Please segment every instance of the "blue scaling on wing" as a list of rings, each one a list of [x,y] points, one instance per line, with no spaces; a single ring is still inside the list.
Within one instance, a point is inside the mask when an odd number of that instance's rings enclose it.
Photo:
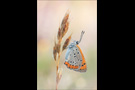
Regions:
[[[68,47],[65,57],[66,60],[69,60],[69,56],[71,49],[69,48]]]

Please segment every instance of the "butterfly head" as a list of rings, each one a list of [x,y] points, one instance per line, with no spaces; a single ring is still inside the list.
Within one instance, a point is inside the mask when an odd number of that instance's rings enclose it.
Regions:
[[[79,42],[75,40],[73,41],[74,45],[78,45],[79,43]]]

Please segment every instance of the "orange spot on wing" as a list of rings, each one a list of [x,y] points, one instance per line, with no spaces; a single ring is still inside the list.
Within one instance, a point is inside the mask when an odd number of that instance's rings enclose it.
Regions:
[[[65,65],[69,64],[67,63],[69,62],[65,62]]]
[[[79,69],[86,69],[87,68],[86,65],[86,64],[80,67],[82,68]]]
[[[79,66],[75,66],[75,69],[79,68],[77,67]]]
[[[65,62],[65,65],[67,65],[67,67],[70,67],[70,64],[67,62]]]
[[[73,66],[72,66],[74,70],[75,68],[74,64]]]
[[[66,63],[67,67],[70,67],[70,65],[67,61]]]
[[[87,68],[85,64],[84,67],[85,70]]]
[[[71,70],[72,69],[72,65],[70,65]]]

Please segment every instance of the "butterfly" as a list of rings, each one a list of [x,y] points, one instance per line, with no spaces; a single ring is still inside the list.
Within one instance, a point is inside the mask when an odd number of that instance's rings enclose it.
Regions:
[[[83,54],[82,51],[78,45],[81,41],[82,37],[84,33],[84,31],[82,31],[80,38],[80,40],[79,41],[75,41],[75,39],[72,43],[71,42],[67,48],[66,54],[65,57],[65,62],[64,63],[67,67],[68,68],[75,71],[80,72],[86,72],[87,70],[86,62]]]

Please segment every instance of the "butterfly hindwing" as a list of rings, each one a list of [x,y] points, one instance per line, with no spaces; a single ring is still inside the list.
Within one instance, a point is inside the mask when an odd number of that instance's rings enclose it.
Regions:
[[[81,53],[82,60],[81,67],[78,69],[74,71],[82,72],[86,72],[87,68],[85,59],[83,54],[79,46],[77,44],[76,46],[79,50],[80,55]]]
[[[78,48],[75,46],[67,50],[65,63],[68,68],[71,69],[77,70],[78,69],[81,67],[82,60],[79,59],[81,59],[81,55],[78,55],[77,52]]]
[[[78,69],[81,67],[82,61],[82,57],[80,53],[78,48],[76,47],[78,46],[74,46],[73,51],[74,58],[73,59],[75,60],[76,64],[79,68]]]
[[[86,62],[83,54],[79,46],[77,45],[73,46],[72,48],[68,48],[66,55],[66,59],[65,57],[66,61],[65,59],[65,64],[67,67],[68,68],[75,71],[80,72],[86,72],[87,68],[86,66]]]
[[[77,44],[76,46],[75,46],[72,48],[67,50],[66,59],[66,63],[65,63],[69,69],[72,69],[76,71],[83,72],[86,70],[86,63],[83,55],[81,50]]]

